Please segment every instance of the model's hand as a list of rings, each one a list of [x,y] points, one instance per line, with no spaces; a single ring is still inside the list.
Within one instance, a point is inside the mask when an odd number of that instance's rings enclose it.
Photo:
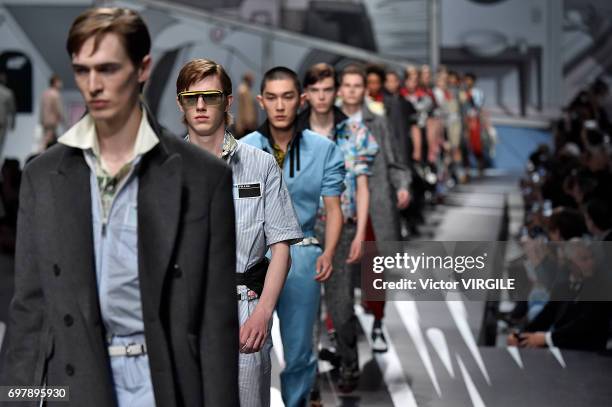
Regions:
[[[511,332],[507,337],[507,345],[510,346],[516,347],[519,346],[519,340],[517,336],[516,332]]]
[[[316,275],[314,278],[316,281],[323,282],[329,279],[333,270],[332,264],[332,260],[333,256],[325,252],[316,260]]]
[[[271,315],[268,315],[261,307],[256,306],[252,314],[240,328],[239,340],[240,346],[240,353],[254,353],[260,351],[267,339],[269,323]]]
[[[398,209],[405,209],[409,206],[410,200],[410,194],[408,190],[406,189],[401,189],[397,191],[397,205]]]
[[[351,244],[349,254],[345,262],[349,264],[357,263],[361,258],[363,254],[362,246],[362,242],[365,240],[363,236],[356,235]]]
[[[532,333],[524,333],[520,335],[520,339],[519,344],[522,347],[527,347],[531,348],[542,347],[546,346],[546,334],[543,332],[536,332]]]

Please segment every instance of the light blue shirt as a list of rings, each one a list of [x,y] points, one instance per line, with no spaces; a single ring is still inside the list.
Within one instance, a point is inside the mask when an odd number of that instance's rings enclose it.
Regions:
[[[345,176],[344,157],[341,149],[334,143],[325,137],[305,129],[301,134],[298,134],[289,146],[283,165],[283,178],[289,191],[302,231],[306,237],[314,236],[314,226],[321,196],[340,196],[343,190],[343,184]],[[256,130],[240,140],[240,142],[252,145],[270,153],[273,151],[268,137]]]

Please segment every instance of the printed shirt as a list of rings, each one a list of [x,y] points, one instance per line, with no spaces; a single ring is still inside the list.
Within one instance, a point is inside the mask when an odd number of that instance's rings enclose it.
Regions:
[[[375,139],[369,130],[362,122],[349,118],[339,123],[336,127],[334,135],[328,135],[341,149],[344,155],[344,161],[346,173],[344,181],[345,188],[341,196],[341,203],[343,214],[345,219],[355,219],[357,214],[356,198],[357,188],[357,177],[362,175],[371,176],[371,166],[378,151],[379,147]]]

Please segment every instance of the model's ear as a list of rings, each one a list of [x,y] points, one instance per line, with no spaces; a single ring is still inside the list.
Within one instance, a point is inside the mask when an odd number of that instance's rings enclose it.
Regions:
[[[151,72],[152,65],[152,61],[151,57],[148,53],[146,56],[144,56],[142,61],[138,69],[138,79],[139,83],[144,83],[149,79]]]
[[[183,107],[180,102],[178,97],[177,95],[176,102],[178,107],[181,112],[183,113],[185,112]]]
[[[263,99],[262,95],[257,95],[256,98],[260,106],[264,111],[265,109],[263,102]]]
[[[307,98],[305,93],[302,93],[299,97],[299,107],[301,108],[303,107],[305,103]]]
[[[226,98],[227,100],[225,109],[224,111],[228,113],[233,103],[233,97],[232,95],[228,95]]]

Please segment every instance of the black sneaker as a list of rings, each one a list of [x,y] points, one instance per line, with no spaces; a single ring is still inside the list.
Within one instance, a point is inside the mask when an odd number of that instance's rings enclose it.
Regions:
[[[373,352],[383,353],[388,351],[388,346],[381,327],[373,328],[371,336],[372,340],[372,348]]]
[[[342,365],[340,368],[340,372],[338,382],[337,384],[340,391],[344,393],[350,393],[355,390],[359,381],[360,373],[358,367],[355,365]]]

